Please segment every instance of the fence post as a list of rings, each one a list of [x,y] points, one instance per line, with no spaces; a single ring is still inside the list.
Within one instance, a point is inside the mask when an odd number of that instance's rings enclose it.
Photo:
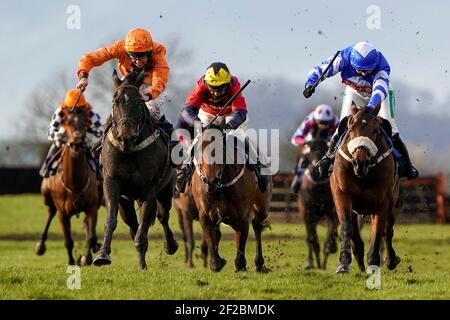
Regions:
[[[443,172],[439,172],[436,177],[436,207],[437,213],[438,223],[445,224],[447,215],[445,201],[445,176]]]

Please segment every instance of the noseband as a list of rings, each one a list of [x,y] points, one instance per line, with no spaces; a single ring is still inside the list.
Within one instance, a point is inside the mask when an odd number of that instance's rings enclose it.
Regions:
[[[119,134],[117,129],[120,124],[127,122],[131,122],[136,124],[137,129],[133,136],[132,146],[129,150],[129,152],[133,152],[143,150],[155,141],[159,136],[159,132],[157,129],[141,142],[137,144],[146,126],[147,121],[152,122],[144,102],[141,99],[137,105],[131,107],[138,107],[140,112],[139,119],[138,121],[133,118],[127,117],[122,118],[116,122],[114,111],[116,104],[115,99],[113,102],[111,119],[112,117],[111,129],[108,133],[108,138],[111,143],[116,147],[120,149],[120,143],[118,138]],[[126,85],[128,87],[136,89],[136,86]]]
[[[389,156],[392,152],[392,147],[391,147],[379,156],[377,158],[376,156],[379,152],[376,142],[379,141],[382,135],[379,128],[378,128],[376,137],[375,142],[365,136],[360,136],[355,138],[351,140],[347,143],[347,148],[350,154],[350,156],[347,155],[342,148],[342,145],[338,150],[339,154],[346,160],[354,165],[358,161],[352,155],[359,149],[364,150],[369,156],[369,168],[373,167],[377,165]],[[342,140],[346,139],[345,138],[352,129],[348,129],[347,132]]]
[[[205,175],[202,169],[201,162],[200,164],[194,156],[194,163],[197,173],[204,184],[207,184],[212,191],[208,193],[213,193],[219,191],[219,190],[233,185],[244,175],[245,169],[245,164],[240,171],[230,182],[224,183],[225,167],[226,167],[224,163],[219,164],[220,168],[218,173],[216,177],[212,178],[212,179]],[[222,132],[224,141],[226,139],[226,135]],[[223,144],[226,146],[226,143]]]

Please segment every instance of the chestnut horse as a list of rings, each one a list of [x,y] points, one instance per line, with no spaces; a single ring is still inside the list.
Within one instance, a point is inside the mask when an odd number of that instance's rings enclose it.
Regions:
[[[113,99],[111,125],[110,129],[106,132],[100,157],[104,179],[104,190],[107,213],[105,228],[104,242],[94,261],[94,265],[98,266],[112,264],[110,259],[112,237],[117,225],[117,217],[119,210],[123,221],[130,227],[130,234],[138,254],[139,265],[142,270],[147,268],[145,257],[148,247],[148,231],[157,216],[162,225],[165,235],[165,252],[172,255],[178,250],[178,245],[169,226],[169,218],[176,177],[174,168],[170,167],[170,156],[168,144],[164,139],[151,116],[140,93],[139,88],[143,82],[145,73],[130,72],[122,82],[119,78],[115,70],[112,78],[116,89]],[[134,206],[136,200],[140,205],[140,221],[138,222]]]
[[[256,271],[261,272],[268,271],[264,266],[264,258],[262,252],[261,234],[267,223],[267,213],[272,192],[271,177],[266,192],[261,192],[257,185],[254,173],[246,166],[245,161],[238,161],[233,147],[227,148],[226,137],[235,138],[224,133],[223,122],[218,126],[214,125],[202,132],[199,137],[199,152],[194,160],[196,169],[192,179],[192,187],[194,199],[199,212],[199,218],[210,253],[210,268],[214,273],[219,271],[226,265],[226,260],[220,257],[218,249],[221,236],[220,227],[221,222],[230,225],[236,232],[236,241],[237,253],[235,261],[235,271],[242,271],[246,270],[245,248],[249,229],[249,223],[251,219],[255,234],[256,242],[256,254],[255,261]],[[234,155],[232,161],[225,161],[230,155]],[[211,150],[212,141],[214,141],[214,151]],[[221,153],[223,157],[217,155]]]
[[[382,119],[377,117],[380,105],[373,110],[366,108],[359,110],[353,108],[352,115],[348,117],[348,128],[336,156],[331,177],[331,189],[338,217],[341,224],[341,241],[340,264],[337,269],[336,273],[349,272],[352,256],[350,251],[352,247],[355,258],[361,271],[365,271],[364,260],[364,244],[360,236],[357,214],[371,215],[371,240],[367,260],[369,266],[380,266],[380,245],[383,237],[385,237],[387,252],[386,264],[389,270],[394,270],[401,260],[396,254],[392,245],[393,229],[399,202],[399,179],[397,173],[395,160],[392,153],[392,149],[387,142],[382,132]]]
[[[179,221],[179,225],[182,231],[183,238],[185,245],[185,263],[187,268],[194,268],[193,257],[193,251],[195,247],[194,235],[193,230],[193,220],[198,220],[199,216],[198,212],[192,192],[192,185],[188,184],[184,193],[180,193],[179,197],[174,198],[174,202],[178,215]],[[208,248],[205,240],[203,236],[201,247],[201,257],[203,261],[203,265],[206,269],[207,265],[207,260]]]
[[[43,195],[45,204],[48,208],[48,219],[39,241],[35,247],[36,254],[43,255],[46,250],[45,242],[47,238],[48,229],[53,218],[57,212],[64,235],[66,248],[69,258],[69,265],[76,264],[72,253],[74,244],[71,235],[71,225],[70,220],[73,215],[79,215],[80,212],[86,212],[86,217],[84,221],[86,233],[86,251],[78,260],[78,264],[83,265],[90,265],[92,262],[92,253],[98,251],[99,247],[96,234],[97,212],[100,205],[101,195],[97,181],[95,172],[90,168],[86,153],[87,152],[84,140],[86,135],[86,129],[85,120],[83,114],[75,113],[69,113],[66,123],[66,130],[68,141],[63,147],[61,159],[61,163],[56,174],[47,178],[44,178],[41,185],[41,194]]]
[[[328,140],[321,138],[319,134],[315,136],[319,136],[308,141],[302,147],[302,157],[303,161],[307,161],[308,165],[302,177],[301,187],[299,193],[299,212],[304,221],[307,234],[308,256],[306,266],[307,269],[314,268],[313,253],[318,267],[319,268],[326,269],[328,254],[337,252],[337,233],[338,221],[332,198],[329,179],[321,180],[317,171],[315,165],[325,154],[328,149]],[[320,253],[320,246],[316,228],[319,221],[325,217],[328,227],[328,231],[323,249],[323,261],[321,264]]]

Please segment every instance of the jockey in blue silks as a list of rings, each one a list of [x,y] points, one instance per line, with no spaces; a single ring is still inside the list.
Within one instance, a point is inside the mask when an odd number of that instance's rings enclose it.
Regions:
[[[378,115],[382,118],[388,120],[392,128],[392,140],[394,147],[402,155],[405,165],[405,171],[404,175],[409,179],[414,179],[418,177],[418,171],[412,164],[406,146],[400,137],[398,128],[395,121],[395,97],[390,82],[390,68],[389,64],[381,52],[376,49],[371,43],[365,42],[360,42],[352,46],[347,47],[341,50],[324,76],[324,79],[335,75],[340,72],[343,84],[346,84],[340,118],[342,123],[343,118],[351,114],[352,101],[358,106],[366,106],[371,109],[375,108],[381,102],[381,107]],[[328,58],[311,70],[306,81],[304,93],[305,98],[309,98],[314,92],[313,86],[320,77],[331,62],[332,58]],[[317,164],[320,174],[323,176],[327,174],[330,166],[333,163],[336,149],[336,144],[340,139],[343,132],[337,131],[332,138],[328,152]]]

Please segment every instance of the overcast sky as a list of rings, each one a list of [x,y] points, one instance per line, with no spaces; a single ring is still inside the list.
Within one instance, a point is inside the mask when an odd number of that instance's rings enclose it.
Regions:
[[[402,79],[415,86],[432,91],[440,101],[449,96],[450,42],[445,35],[450,28],[449,16],[450,3],[445,1],[431,1],[412,3],[408,1],[246,1],[208,1],[204,0],[186,1],[80,1],[16,1],[0,1],[0,34],[1,46],[0,57],[2,74],[0,96],[0,140],[17,134],[13,125],[27,109],[25,102],[27,95],[38,86],[40,81],[47,81],[50,75],[59,70],[65,70],[73,74],[72,82],[76,84],[75,72],[81,55],[96,49],[100,43],[108,42],[113,35],[124,37],[129,29],[136,27],[144,27],[151,31],[154,39],[161,41],[175,34],[181,35],[183,46],[193,49],[194,57],[192,71],[200,76],[209,63],[219,60],[227,63],[234,74],[246,74],[255,80],[267,76],[284,76],[295,82],[301,87],[309,70],[327,56],[348,45],[364,40],[372,41],[390,61],[393,79]],[[77,5],[81,11],[80,29],[69,29],[66,24],[71,15],[66,12],[70,5]],[[374,23],[374,11],[367,12],[369,5],[376,5],[380,11],[379,29]],[[423,112],[434,112],[433,107],[427,106]],[[329,85],[337,83],[340,79],[333,79]],[[292,99],[304,99],[300,94]],[[450,108],[444,112],[450,116]]]

